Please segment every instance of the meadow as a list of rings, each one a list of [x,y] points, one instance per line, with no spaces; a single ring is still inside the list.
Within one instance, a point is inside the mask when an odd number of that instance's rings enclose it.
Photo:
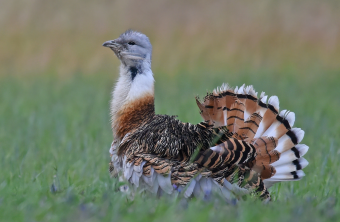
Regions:
[[[18,0],[0,2],[0,28],[5,31],[0,37],[0,203],[0,221],[336,221],[340,220],[340,171],[340,123],[339,119],[340,101],[340,9],[338,1],[266,1],[216,1],[208,5],[203,1],[192,2],[148,1],[144,4],[133,1],[66,1]],[[180,120],[193,123],[202,121],[193,97],[201,95],[225,82],[235,87],[244,83],[253,85],[258,92],[264,91],[269,95],[277,95],[280,100],[280,109],[289,109],[296,113],[295,126],[306,130],[303,142],[311,147],[305,157],[310,163],[305,169],[306,176],[301,181],[281,183],[270,188],[273,201],[266,205],[251,196],[234,206],[218,201],[203,202],[194,199],[187,201],[152,198],[138,195],[133,201],[118,191],[118,182],[108,174],[109,155],[108,150],[113,139],[109,119],[109,104],[111,91],[118,74],[118,61],[111,51],[100,46],[104,41],[115,38],[128,28],[134,28],[149,35],[154,48],[153,67],[155,77],[156,113],[177,115]]]

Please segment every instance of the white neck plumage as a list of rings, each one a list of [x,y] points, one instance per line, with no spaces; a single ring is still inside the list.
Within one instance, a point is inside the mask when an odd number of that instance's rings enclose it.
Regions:
[[[125,109],[131,109],[131,104],[135,104],[137,100],[138,101],[144,100],[146,98],[154,97],[154,80],[150,61],[144,61],[135,67],[133,66],[127,66],[123,64],[120,65],[120,75],[112,93],[112,97],[110,109],[113,133],[116,137],[116,131],[118,120],[122,114],[129,112]]]

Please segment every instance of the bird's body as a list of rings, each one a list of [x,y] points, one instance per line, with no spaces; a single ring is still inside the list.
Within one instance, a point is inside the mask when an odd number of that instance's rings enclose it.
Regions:
[[[183,193],[185,197],[202,196],[217,192],[227,199],[246,193],[256,193],[263,199],[270,199],[267,188],[278,181],[297,180],[304,176],[302,170],[308,163],[302,156],[309,150],[306,145],[299,144],[303,137],[304,133],[301,129],[291,128],[295,120],[295,114],[284,110],[279,112],[279,103],[276,96],[270,97],[267,105],[267,97],[262,92],[260,100],[251,86],[233,89],[225,85],[205,97],[202,103],[197,98],[197,103],[204,121],[198,124],[183,123],[172,116],[154,114],[154,81],[151,69],[151,55],[152,47],[147,37],[143,34],[129,30],[117,39],[105,42],[104,46],[110,47],[121,61],[120,76],[114,90],[111,105],[111,112],[114,141],[110,149],[111,158],[110,171],[113,175],[118,175],[124,180],[129,181],[134,188],[160,194],[164,193],[173,194]]]

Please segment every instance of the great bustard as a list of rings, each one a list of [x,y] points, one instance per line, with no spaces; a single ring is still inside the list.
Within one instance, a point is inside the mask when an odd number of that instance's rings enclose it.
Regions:
[[[172,116],[154,114],[154,81],[151,65],[152,46],[147,36],[136,31],[128,30],[116,39],[105,42],[103,46],[111,48],[121,62],[119,79],[112,93],[111,110],[111,117],[114,140],[110,149],[111,158],[110,171],[112,175],[117,175],[129,182],[134,189],[147,190],[153,193],[181,193],[188,198],[192,196],[200,197],[208,195],[213,192],[219,192],[222,197],[230,199],[246,193],[258,194],[262,200],[270,200],[270,195],[267,188],[280,181],[291,181],[301,179],[304,175],[302,169],[309,164],[302,156],[308,151],[308,146],[299,144],[304,136],[304,131],[298,128],[292,128],[295,120],[295,114],[286,110],[279,111],[279,99],[275,96],[270,97],[267,104],[267,96],[262,92],[259,100],[252,86],[243,86],[233,89],[224,84],[206,96],[202,102],[196,97],[197,104],[204,121],[198,124],[183,123]]]

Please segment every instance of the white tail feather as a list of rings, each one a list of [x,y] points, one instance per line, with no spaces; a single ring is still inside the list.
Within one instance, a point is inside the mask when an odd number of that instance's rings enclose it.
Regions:
[[[210,192],[211,192],[212,188],[212,180],[213,179],[209,178],[202,177],[200,181],[199,182],[201,188],[203,193],[206,194]]]
[[[151,166],[151,169],[150,176],[148,176],[142,175],[142,177],[146,184],[150,186],[153,186],[154,181],[155,181],[157,176],[155,172],[154,174],[154,170]]]
[[[301,170],[297,170],[299,171],[295,171],[284,174],[276,174],[272,177],[266,180],[267,181],[282,181],[297,180],[301,179],[304,175],[305,176],[304,172]]]
[[[289,123],[290,127],[294,127],[293,126],[295,122],[295,113],[294,112],[290,112],[286,117],[286,118]]]
[[[191,181],[184,194],[185,197],[188,198],[192,195],[194,189],[196,184],[196,180],[191,180]]]
[[[288,150],[280,155],[280,159],[277,161],[271,164],[272,166],[276,167],[293,161],[303,156],[308,151],[309,147],[303,144],[299,144],[295,146],[295,149],[293,148],[289,150]]]
[[[279,115],[284,118],[287,112],[286,108],[285,110],[280,111]]]
[[[245,89],[244,91],[245,84],[243,84],[239,89],[237,92],[239,94],[245,94]]]
[[[169,194],[171,194],[173,190],[173,187],[171,183],[171,173],[167,174],[169,175],[165,175],[157,174],[157,179],[160,187],[161,187],[163,191]]]
[[[300,143],[304,137],[305,132],[301,129],[299,128],[292,128],[291,131],[296,135],[297,139],[297,143]]]
[[[154,174],[156,178],[155,179],[152,185],[153,186],[149,188],[150,192],[153,193],[157,193],[158,189],[159,189],[159,185],[157,177],[157,173],[155,172]]]
[[[276,171],[276,174],[283,174],[291,172],[298,170],[300,170],[304,168],[308,165],[308,161],[306,159],[302,158],[295,160],[291,162],[287,163],[286,164],[275,167]]]
[[[264,94],[266,93],[262,92],[261,95],[261,100],[260,98],[261,102],[262,102],[266,104],[267,102],[267,100],[268,96]]]
[[[277,96],[271,96],[268,101],[268,104],[272,105],[276,110],[279,110],[279,100]]]
[[[132,175],[130,179],[130,182],[136,186],[137,187],[139,187],[139,183],[140,177],[136,171],[133,171]]]
[[[304,156],[307,152],[309,150],[309,146],[308,146],[304,144],[298,144],[295,146],[296,150],[297,148],[300,154],[300,157]]]
[[[287,134],[286,134],[279,138],[277,147],[274,149],[276,150],[281,153],[282,153],[290,149],[294,146],[294,144],[291,137]],[[299,128],[294,128],[290,130],[295,136],[296,138],[296,144],[300,143],[302,140],[304,136],[304,131]]]
[[[193,193],[196,198],[202,198],[203,194],[201,191],[201,190],[200,186],[198,182],[196,182],[193,192]]]
[[[126,180],[129,180],[131,178],[133,171],[133,167],[130,166],[130,167],[125,166],[127,167],[123,168],[124,170],[124,176]]]
[[[221,185],[220,188],[221,192],[225,198],[229,200],[232,199],[232,195],[231,191],[224,186],[222,187]]]

